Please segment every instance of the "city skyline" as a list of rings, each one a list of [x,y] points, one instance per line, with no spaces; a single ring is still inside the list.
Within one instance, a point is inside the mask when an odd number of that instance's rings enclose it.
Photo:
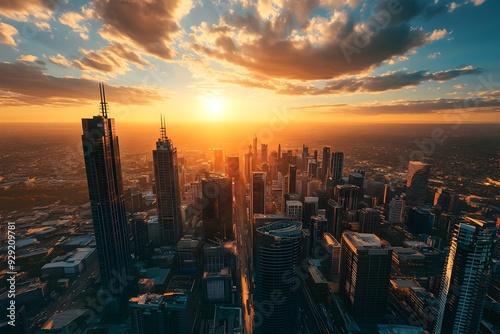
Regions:
[[[500,67],[495,57],[499,50],[498,43],[494,43],[496,23],[493,13],[498,12],[500,4],[491,0],[435,1],[383,0],[371,3],[361,1],[296,3],[284,1],[271,5],[269,1],[219,3],[204,1],[87,1],[38,0],[27,3],[0,3],[0,88],[2,112],[0,122],[77,122],[92,107],[95,85],[102,80],[108,87],[108,97],[116,102],[110,113],[121,123],[156,123],[158,113],[167,112],[169,125],[189,121],[210,122],[266,122],[278,112],[293,116],[293,122],[453,123],[459,113],[462,123],[500,123],[499,106]]]

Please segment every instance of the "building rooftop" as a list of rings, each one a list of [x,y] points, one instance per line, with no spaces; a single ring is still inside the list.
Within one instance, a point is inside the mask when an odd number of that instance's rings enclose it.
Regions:
[[[326,284],[327,282],[326,278],[322,275],[319,269],[314,265],[309,265],[308,268],[308,270],[315,284]]]
[[[170,269],[165,268],[161,268],[155,267],[157,268],[147,268],[142,271],[141,274],[145,279],[153,279],[155,284],[156,285],[160,285],[165,284],[170,273]]]
[[[404,325],[388,324],[378,324],[377,327],[377,333],[382,334],[423,334],[425,333],[423,329],[424,328],[413,326]]]
[[[263,234],[284,238],[289,237],[294,237],[301,236],[302,232],[302,223],[295,221],[289,221],[283,220],[285,221],[278,221],[264,226],[256,229],[258,233],[259,232]]]

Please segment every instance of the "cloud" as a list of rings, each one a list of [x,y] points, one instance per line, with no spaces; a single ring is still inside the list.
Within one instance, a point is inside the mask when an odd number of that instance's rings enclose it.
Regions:
[[[484,3],[486,1],[484,0],[471,0],[472,3],[476,6],[478,6]]]
[[[68,26],[83,39],[88,41],[89,37],[88,32],[89,32],[88,28],[82,23],[86,18],[85,16],[77,12],[67,12],[62,14],[59,18],[60,23],[64,25]]]
[[[441,52],[436,52],[431,54],[430,55],[429,53],[428,58],[432,59],[436,59],[437,57],[441,55]]]
[[[316,115],[339,114],[372,115],[414,114],[445,113],[454,113],[452,112],[463,113],[465,109],[468,112],[500,112],[500,99],[497,97],[489,97],[485,98],[464,98],[446,99],[442,98],[430,100],[419,100],[413,101],[399,100],[382,103],[378,103],[351,105],[332,104],[314,105],[309,105],[289,108],[292,110],[298,110]]]
[[[12,63],[5,63],[0,63],[0,93],[10,97],[7,99],[0,99],[0,105],[71,105],[75,106],[87,103],[94,103],[97,99],[97,82],[91,80],[65,77],[63,78],[46,75],[43,67],[28,64],[20,62]],[[122,86],[114,86],[110,85],[106,89],[108,100],[113,103],[119,103],[135,105],[146,105],[165,100],[166,98],[162,91],[150,87],[138,86],[134,87]]]
[[[433,41],[440,40],[446,37],[449,33],[446,29],[437,29],[430,33],[427,38],[429,42],[430,41]]]
[[[417,86],[424,82],[433,81],[441,82],[451,80],[463,75],[478,74],[483,70],[469,66],[459,69],[449,70],[434,72],[421,71],[409,72],[392,72],[377,76],[355,76],[326,81],[322,88],[312,84],[296,84],[289,82],[268,80],[270,81],[266,81],[261,78],[244,77],[219,79],[219,81],[246,87],[251,88],[259,88],[273,90],[278,94],[289,95],[332,95],[362,93],[378,93],[393,90],[397,90]]]
[[[18,34],[18,30],[14,27],[8,24],[1,22],[0,23],[0,43],[16,47],[16,43],[12,36],[16,35]]]
[[[95,0],[95,14],[101,19],[104,24],[100,31],[101,35],[106,39],[122,43],[127,42],[132,43],[145,52],[160,58],[168,60],[174,58],[175,52],[171,46],[176,35],[180,30],[178,23],[183,16],[188,13],[192,5],[191,1],[171,0],[151,0],[147,1],[135,0],[124,1],[122,0]]]
[[[19,21],[27,21],[31,15],[36,18],[45,20],[49,19],[54,11],[58,9],[63,0],[32,0],[28,1],[10,0],[2,0],[0,3],[0,15],[12,20]]]
[[[21,55],[19,59],[18,60],[26,62],[34,62],[38,59],[37,56],[31,55],[27,54],[29,55]]]
[[[205,23],[193,28],[189,36],[192,41],[191,49],[200,57],[207,57],[226,67],[233,66],[234,70],[255,74],[272,79],[281,79],[306,81],[325,80],[370,72],[384,62],[395,62],[404,60],[411,52],[419,47],[444,37],[448,33],[444,28],[427,34],[423,29],[411,27],[410,20],[419,17],[429,17],[443,11],[443,6],[430,4],[426,1],[401,1],[397,10],[391,9],[393,13],[389,13],[389,1],[383,0],[365,10],[369,15],[358,15],[345,6],[340,6],[338,1],[301,1],[284,0],[277,2],[261,1],[256,4],[249,4],[245,14],[241,16],[240,11],[228,11],[217,24],[211,25]],[[326,11],[329,15],[318,15],[319,9]]]
[[[104,72],[111,75],[124,73],[130,71],[129,62],[133,63],[140,68],[144,68],[146,67],[153,68],[153,65],[149,62],[141,57],[135,50],[123,44],[115,42],[113,42],[105,48],[96,51],[92,50],[81,49],[79,50],[83,57],[77,60],[73,61],[72,65],[84,71],[93,71]]]
[[[68,67],[72,65],[73,64],[62,55],[61,54],[57,54],[56,56],[49,57],[49,61],[54,64],[58,65],[62,67]]]

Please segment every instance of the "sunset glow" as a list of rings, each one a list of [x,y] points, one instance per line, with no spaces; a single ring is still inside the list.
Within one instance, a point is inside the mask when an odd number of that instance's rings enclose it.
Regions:
[[[96,89],[98,81],[106,84],[111,115],[121,122],[156,123],[159,113],[167,113],[169,123],[179,123],[194,119],[222,122],[270,122],[276,110],[286,111],[295,122],[346,123],[450,123],[454,114],[467,115],[460,120],[465,123],[500,123],[499,88],[500,66],[496,58],[500,48],[496,40],[497,23],[490,14],[500,11],[497,1],[392,1],[303,2],[235,1],[229,2],[165,0],[139,1],[105,0],[68,2],[35,0],[24,2],[1,2],[0,7],[0,90],[1,122],[76,122],[80,117],[93,115],[97,102]]]

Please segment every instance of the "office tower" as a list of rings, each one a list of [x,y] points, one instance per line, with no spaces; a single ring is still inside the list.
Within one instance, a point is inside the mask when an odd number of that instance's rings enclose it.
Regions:
[[[194,299],[191,294],[182,292],[168,292],[163,294],[145,294],[134,297],[129,300],[130,318],[133,332],[139,334],[147,334],[151,333],[164,334],[170,333],[187,334],[192,332],[194,313]]]
[[[250,182],[251,172],[252,172],[253,156],[251,150],[251,146],[249,146],[249,152],[245,154],[244,159],[244,165],[245,179],[249,182]]]
[[[250,195],[250,219],[253,219],[253,214],[265,214],[266,192],[266,174],[261,172],[254,172],[251,174]]]
[[[182,238],[177,244],[176,250],[177,256],[177,261],[180,273],[184,275],[198,275],[202,271],[203,259],[203,246],[201,241],[194,239]]]
[[[325,232],[322,236],[318,241],[318,243],[322,249],[324,255],[320,257],[322,266],[326,269],[326,271],[330,276],[333,282],[338,283],[339,277],[340,256],[341,248],[340,243],[334,238],[332,234]]]
[[[253,150],[252,152],[256,158],[257,156],[258,151],[257,146],[257,138],[255,134],[255,137],[253,139],[253,147],[252,145]]]
[[[302,154],[302,159],[305,160],[309,157],[309,152],[308,148],[309,149],[307,145],[303,145]]]
[[[339,185],[335,186],[334,190],[333,199],[341,205],[346,211],[353,210],[357,210],[358,204],[358,199],[359,187],[354,185],[344,184],[346,185]]]
[[[368,323],[376,323],[384,319],[389,295],[390,274],[391,268],[392,249],[373,234],[368,234],[352,232],[345,232],[342,236],[341,247],[339,289],[339,294],[343,299],[348,309],[355,319],[361,322]]]
[[[213,169],[217,172],[224,172],[224,159],[223,150],[219,148],[217,148],[213,150],[214,154],[214,164]]]
[[[226,157],[226,174],[230,177],[232,177],[236,179],[239,179],[240,175],[239,158],[238,156],[230,156]]]
[[[296,193],[296,189],[297,173],[297,166],[293,165],[289,165],[289,170],[288,189],[288,193]]]
[[[405,204],[408,206],[422,206],[425,202],[427,191],[428,181],[430,174],[430,165],[419,161],[409,161],[407,180],[406,197]]]
[[[156,195],[158,222],[160,230],[160,235],[161,245],[176,245],[183,235],[182,226],[182,220],[180,208],[181,202],[181,198],[179,186],[178,175],[177,148],[173,146],[172,141],[167,137],[165,120],[162,118],[160,130],[160,137],[156,143],[156,148],[153,152],[153,159],[156,190]]]
[[[358,191],[358,200],[360,203],[363,199],[364,191],[363,192],[364,184],[364,175],[360,173],[356,172],[349,174],[349,184],[350,184],[358,186],[359,190]]]
[[[376,181],[367,181],[366,195],[370,196],[375,201],[375,205],[380,205],[384,203],[384,191],[385,187],[384,183]]]
[[[341,182],[342,178],[343,166],[344,156],[343,152],[333,152],[331,158],[331,167],[330,167],[332,179],[333,180],[335,184],[339,184]]]
[[[359,224],[359,233],[369,233],[379,235],[380,231],[381,216],[379,210],[369,208],[365,208],[360,211]]]
[[[322,174],[321,179],[324,183],[327,177],[329,177],[331,169],[330,162],[330,147],[323,147],[322,164]]]
[[[343,229],[342,225],[343,215],[343,207],[338,203],[332,199],[329,199],[327,203],[326,213],[326,217],[328,224],[327,231],[334,236],[336,240],[341,240]]]
[[[313,153],[313,159],[317,161],[318,159],[318,150],[314,150]]]
[[[287,218],[288,218],[294,221],[301,221],[303,213],[303,203],[297,200],[288,200],[286,201],[285,202],[285,211]]]
[[[101,115],[95,116],[91,119],[82,119],[83,134],[82,139],[91,210],[99,263],[101,282],[102,287],[111,291],[114,302],[110,304],[111,309],[118,304],[119,300],[127,294],[128,286],[132,271],[130,245],[125,208],[122,174],[118,138],[115,131],[114,119],[108,118],[107,111],[107,104],[105,98],[104,86],[100,84],[101,106]],[[123,279],[124,284],[122,289],[108,289],[118,278]],[[120,311],[115,308],[111,313],[117,313]]]
[[[317,178],[317,161],[313,159],[308,159],[308,176],[312,178]]]
[[[440,206],[442,211],[452,214],[456,214],[458,209],[459,195],[451,190],[440,187],[436,192],[434,198],[434,206]]]
[[[149,260],[149,241],[148,226],[147,224],[148,220],[148,216],[146,212],[138,212],[133,214],[131,220],[131,227],[133,239],[133,253],[136,259],[145,260]]]
[[[298,311],[299,304],[297,286],[299,263],[301,258],[303,241],[302,226],[301,222],[285,221],[278,221],[256,229],[255,234],[255,281],[256,287],[254,307],[255,311],[254,324],[255,333],[296,333],[299,327],[298,320],[299,316]],[[272,297],[276,295],[276,291],[280,292],[280,303],[273,302]],[[268,313],[267,305],[274,305],[274,311]]]
[[[232,221],[232,183],[230,178],[220,177],[202,178],[203,200],[202,219],[203,223],[204,237],[205,240],[215,240],[219,239],[224,240],[234,240],[234,237]]]
[[[268,144],[261,144],[261,163],[268,163]]]
[[[314,216],[318,215],[318,204],[319,200],[318,197],[305,197],[304,200],[302,221],[305,227],[308,227],[311,220],[311,217]]]
[[[395,224],[399,225],[402,224],[403,220],[403,211],[404,201],[398,196],[395,197],[391,199],[389,210],[389,223],[391,224]]]
[[[408,216],[406,225],[408,226],[408,230],[412,233],[417,234],[427,234],[431,233],[434,226],[435,220],[435,216],[429,209],[425,208],[421,208],[411,207],[408,212]]]
[[[491,275],[492,261],[492,252],[496,238],[496,228],[494,222],[479,220],[468,217],[458,225],[454,232],[442,279],[442,283],[439,298],[439,309],[434,334],[459,333],[477,333],[481,320],[488,287],[488,281]]]
[[[278,147],[277,156],[277,160],[280,161],[281,161],[281,146],[279,143]]]

